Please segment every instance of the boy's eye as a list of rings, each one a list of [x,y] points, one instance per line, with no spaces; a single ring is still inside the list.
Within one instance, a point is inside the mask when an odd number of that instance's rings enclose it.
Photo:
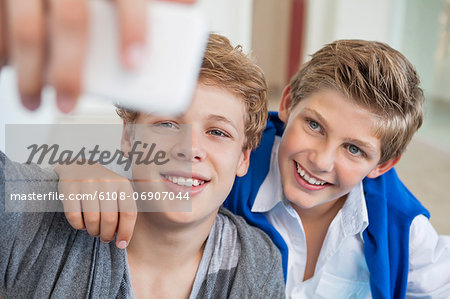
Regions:
[[[151,130],[155,133],[165,135],[169,135],[178,134],[180,131],[180,127],[177,123],[170,121],[161,121],[150,125]]]
[[[161,128],[173,129],[177,129],[179,128],[178,125],[172,122],[164,121],[166,122],[160,122],[153,125]]]
[[[310,128],[314,130],[315,131],[320,131],[321,127],[320,126],[316,121],[310,120],[308,121],[309,123]]]
[[[364,155],[364,153],[356,146],[351,144],[347,146],[347,150],[353,155],[358,156]]]
[[[220,137],[229,137],[229,135],[222,131],[217,129],[212,129],[214,130],[210,130],[209,133],[212,135]]]

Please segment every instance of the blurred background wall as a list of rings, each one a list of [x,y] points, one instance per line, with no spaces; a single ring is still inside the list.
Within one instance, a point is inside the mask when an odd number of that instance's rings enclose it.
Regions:
[[[212,30],[225,35],[235,44],[241,44],[246,52],[250,52],[266,73],[270,92],[270,108],[277,111],[281,91],[301,63],[306,61],[309,55],[333,40],[353,38],[375,40],[386,42],[406,55],[418,70],[426,96],[426,118],[423,126],[412,142],[397,168],[405,183],[430,210],[432,215],[431,221],[440,233],[450,234],[450,129],[450,0],[245,0],[198,0],[197,5],[208,14]],[[26,112],[19,104],[16,91],[10,87],[14,85],[14,77],[9,69],[4,69],[0,81],[0,136],[4,135],[4,123],[121,123],[110,105],[89,97],[83,97],[75,112],[68,115],[60,115],[53,107],[53,95],[51,89],[45,92],[44,103],[37,113]],[[4,138],[0,138],[0,149],[4,149]]]

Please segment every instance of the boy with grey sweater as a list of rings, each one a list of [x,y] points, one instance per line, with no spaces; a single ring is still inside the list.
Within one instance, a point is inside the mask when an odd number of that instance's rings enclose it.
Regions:
[[[57,190],[58,177],[54,172],[42,169],[35,165],[23,165],[11,161],[0,152],[0,296],[7,298],[133,298],[284,298],[284,285],[279,251],[263,232],[246,224],[244,220],[220,207],[230,190],[236,176],[243,176],[247,171],[251,149],[257,147],[267,118],[266,87],[262,72],[237,48],[233,48],[227,39],[218,35],[211,35],[208,44],[193,102],[183,115],[175,117],[163,117],[119,109],[119,115],[125,120],[121,147],[126,157],[131,151],[132,145],[146,134],[165,131],[177,134],[183,124],[190,124],[192,139],[188,147],[180,140],[166,149],[169,156],[179,166],[189,162],[191,173],[161,167],[132,164],[133,178],[140,177],[132,183],[138,194],[155,189],[190,193],[192,212],[178,212],[138,213],[133,239],[129,243],[126,251],[119,249],[112,243],[105,243],[83,231],[73,230],[63,213],[6,213],[3,208],[11,193],[49,193]],[[134,123],[150,130],[146,133],[132,130]],[[59,179],[65,179],[62,171]]]

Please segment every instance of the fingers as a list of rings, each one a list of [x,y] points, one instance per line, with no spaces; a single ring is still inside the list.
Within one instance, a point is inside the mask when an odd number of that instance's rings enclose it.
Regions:
[[[101,241],[108,243],[114,239],[115,233],[117,228],[118,220],[118,213],[116,212],[102,212],[101,215],[100,236]]]
[[[60,180],[58,184],[58,192],[64,195],[65,200],[63,202],[65,215],[67,220],[72,227],[78,230],[86,230],[92,236],[98,236],[100,231],[100,215],[99,211],[100,209],[98,199],[94,196],[96,187],[95,182],[89,181],[82,182],[74,181],[72,177],[67,178],[60,170],[55,168],[55,171],[58,173]],[[83,198],[83,201],[78,199]]]
[[[81,90],[83,61],[87,37],[88,13],[87,0],[0,0],[0,68],[10,59],[17,70],[18,85],[23,105],[32,111],[40,106],[40,95],[43,84],[48,80],[57,90],[57,105],[62,112],[68,112],[73,109]],[[147,0],[116,0],[120,23],[122,61],[127,68],[136,68],[144,57],[147,31]],[[170,0],[174,2],[187,3],[195,3],[195,0]],[[45,62],[47,49],[50,62]],[[49,40],[49,50],[45,43]],[[48,4],[44,9],[44,2]],[[49,31],[45,30],[48,24]],[[48,69],[49,75],[45,75]]]
[[[83,217],[81,212],[71,212],[65,211],[65,214],[66,218],[71,226],[75,229],[78,230],[86,230],[86,227],[84,223]]]
[[[81,230],[85,230],[86,228],[81,211],[81,207],[79,202],[77,201],[63,201],[63,204],[66,218],[69,223],[74,229]]]
[[[40,92],[42,87],[43,81],[42,71],[44,58],[45,36],[44,25],[44,8],[41,0],[7,0],[7,26],[10,33],[9,40],[12,59],[13,64],[16,68],[17,72],[18,85],[23,105],[29,109],[34,110],[38,108],[40,104]]]
[[[100,237],[101,241],[107,243],[113,240],[114,238],[118,223],[118,209],[116,200],[100,200]],[[110,187],[109,190],[115,190]]]
[[[81,205],[79,201],[67,200],[63,201],[64,212],[67,220],[72,227],[78,230],[82,230],[86,229],[81,211]],[[75,190],[73,184],[69,182],[65,182],[64,180],[60,180],[58,184],[58,191],[60,194],[64,194],[64,196],[68,197],[68,194],[73,194]]]
[[[130,195],[130,197],[128,197],[124,200],[118,200],[119,208],[119,222],[117,231],[116,246],[120,249],[125,249],[128,245],[132,237],[137,217],[137,209],[136,202],[132,199],[133,189],[130,183],[129,187],[124,189],[125,194]]]
[[[141,62],[144,56],[145,51],[147,27],[147,0],[136,0],[132,1],[128,0],[116,0],[116,2],[119,14],[119,25],[121,36],[121,49],[122,61],[127,68],[136,68]]]
[[[50,52],[51,54],[49,63],[50,67],[50,82],[55,88],[57,92],[57,105],[62,112],[70,112],[74,107],[81,90],[81,76],[83,65],[87,35],[88,10],[86,1],[74,0],[49,0],[50,18]],[[23,1],[31,1],[29,0],[20,0]]]
[[[117,232],[116,245],[119,249],[125,249],[128,245],[131,240],[134,231],[135,223],[136,225],[137,213],[135,212],[120,212],[120,216],[118,228]]]
[[[113,240],[117,231],[117,247],[124,249],[130,242],[137,216],[137,208],[136,203],[133,198],[133,187],[131,183],[128,179],[113,172],[100,165],[72,165],[60,165],[54,168],[59,177],[58,191],[63,194],[65,198],[70,199],[64,201],[64,209],[68,222],[76,229],[86,229],[91,236],[99,236],[102,242],[109,242]]]
[[[83,218],[86,228],[88,232],[91,236],[99,236],[100,234],[100,225],[101,217],[100,208],[100,204],[97,198],[93,199],[95,200],[83,200],[82,203]],[[86,194],[86,190],[82,193]],[[90,193],[93,194],[95,193]]]

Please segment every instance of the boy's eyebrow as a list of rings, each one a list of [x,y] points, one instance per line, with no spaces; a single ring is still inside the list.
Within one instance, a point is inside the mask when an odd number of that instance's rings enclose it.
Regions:
[[[326,128],[328,127],[328,124],[324,117],[321,114],[314,110],[306,107],[306,108],[303,109],[303,111],[309,113],[314,114],[315,117],[318,118],[319,121],[321,125],[322,126]]]
[[[370,143],[362,141],[357,139],[352,139],[350,138],[345,140],[347,142],[355,145],[361,148],[364,148],[366,152],[367,151],[371,153],[375,153],[376,152],[376,148]]]
[[[181,116],[179,115],[168,115],[158,114],[148,113],[144,112],[139,114],[142,115],[144,119],[149,118],[155,117],[156,118],[178,118]]]
[[[235,124],[229,119],[221,115],[215,114],[211,114],[208,116],[208,120],[217,121],[223,122],[228,124],[231,125],[237,132],[237,128]]]

